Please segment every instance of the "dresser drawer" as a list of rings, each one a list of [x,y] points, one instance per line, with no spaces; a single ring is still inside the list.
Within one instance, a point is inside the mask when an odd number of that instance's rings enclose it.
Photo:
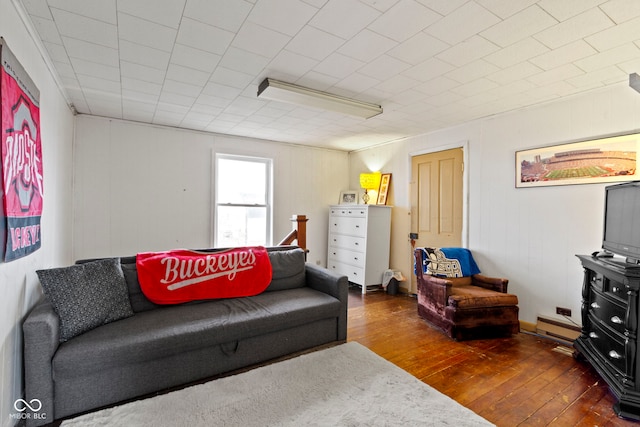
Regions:
[[[625,321],[627,308],[625,304],[611,297],[591,289],[589,313],[614,330],[623,334],[626,328]]]
[[[361,268],[364,268],[365,264],[365,255],[361,252],[357,252],[341,248],[334,247],[330,247],[329,252],[329,258],[338,262],[347,264]]]
[[[590,281],[591,287],[612,297],[617,298],[623,301],[626,301],[628,297],[627,290],[623,284],[609,278],[600,273],[590,271]]]
[[[366,247],[366,242],[364,237],[359,237],[346,235],[334,234],[330,234],[329,239],[329,246],[334,247],[338,247],[347,249],[355,251],[364,252]]]
[[[607,330],[605,326],[601,325],[597,319],[591,318],[591,322],[592,330],[588,333],[589,340],[604,360],[613,366],[619,371],[624,374],[626,370],[626,365],[624,341],[621,341],[621,337],[612,332]]]
[[[332,217],[330,220],[329,229],[330,233],[335,234],[344,234],[353,236],[366,237],[366,219],[364,218],[341,217],[341,218]]]
[[[360,285],[364,285],[365,274],[364,269],[333,260],[329,260],[328,269],[337,273],[337,274],[344,275],[348,277],[348,281]]]
[[[366,208],[348,207],[342,208],[330,208],[330,216],[352,217],[365,218],[366,216]]]

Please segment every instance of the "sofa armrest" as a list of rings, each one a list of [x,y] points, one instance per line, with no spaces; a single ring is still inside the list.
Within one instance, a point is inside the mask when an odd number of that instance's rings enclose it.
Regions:
[[[481,287],[503,293],[507,293],[508,283],[509,283],[508,279],[502,278],[498,278],[488,277],[480,274],[472,275],[472,284]]]
[[[444,313],[444,309],[448,304],[448,299],[451,294],[452,281],[447,279],[424,274],[417,278],[418,298],[418,303],[439,313]]]
[[[347,277],[338,275],[327,269],[310,263],[306,263],[306,282],[307,286],[330,295],[339,300],[341,304],[340,315],[338,321],[338,333],[337,338],[339,341],[346,340],[347,330],[347,314],[348,292],[348,281]]]
[[[24,368],[26,400],[38,399],[42,404],[39,414],[46,414],[46,420],[27,418],[27,427],[35,426],[51,422],[55,419],[54,408],[54,394],[52,370],[52,359],[59,345],[59,318],[49,302],[43,301],[34,307],[25,320],[22,327],[24,336]]]

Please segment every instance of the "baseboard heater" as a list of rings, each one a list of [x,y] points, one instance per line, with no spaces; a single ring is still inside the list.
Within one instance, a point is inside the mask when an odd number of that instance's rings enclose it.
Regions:
[[[579,326],[566,322],[542,316],[537,316],[536,332],[537,334],[550,337],[572,346],[573,341],[580,335],[581,329]]]

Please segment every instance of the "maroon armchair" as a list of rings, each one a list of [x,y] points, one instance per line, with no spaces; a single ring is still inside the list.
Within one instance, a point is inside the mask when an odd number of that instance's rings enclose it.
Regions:
[[[518,299],[516,295],[507,293],[508,279],[492,278],[477,274],[465,277],[437,277],[423,272],[422,266],[423,258],[423,249],[415,249],[418,296],[418,314],[430,323],[440,329],[450,337],[456,340],[464,340],[491,337],[508,336],[519,333],[518,306]]]

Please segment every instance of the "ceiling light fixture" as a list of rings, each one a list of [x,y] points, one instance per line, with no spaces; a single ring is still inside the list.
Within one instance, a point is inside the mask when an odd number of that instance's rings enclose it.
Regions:
[[[367,119],[382,113],[382,106],[363,102],[331,94],[268,78],[265,78],[260,85],[258,91],[257,96],[260,98],[327,110],[357,116]]]
[[[636,73],[631,73],[633,74],[629,74],[629,86],[635,90],[639,92],[640,92],[640,76]]]

